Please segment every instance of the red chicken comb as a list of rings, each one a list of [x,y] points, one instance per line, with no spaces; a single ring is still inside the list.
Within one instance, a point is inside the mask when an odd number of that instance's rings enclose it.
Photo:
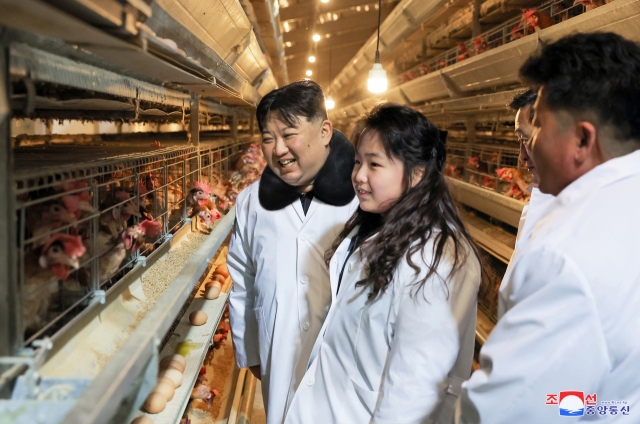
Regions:
[[[75,195],[66,195],[62,197],[62,202],[64,203],[65,207],[70,213],[74,213],[80,210],[80,204],[81,200],[79,196]]]
[[[157,236],[162,231],[162,226],[160,222],[149,220],[144,220],[138,225],[144,234],[153,237]]]
[[[209,184],[202,182],[197,181],[193,183],[194,187],[200,189],[207,195],[209,195],[211,190]]]
[[[67,234],[62,233],[58,233],[50,237],[45,244],[42,249],[43,254],[49,249],[53,243],[58,241],[62,243],[64,247],[65,251],[69,256],[76,257],[81,257],[86,251],[85,247],[80,236],[75,236]]]
[[[503,168],[496,170],[496,175],[497,173],[498,177],[502,177],[502,175],[503,175],[505,171],[506,173],[507,168]]]

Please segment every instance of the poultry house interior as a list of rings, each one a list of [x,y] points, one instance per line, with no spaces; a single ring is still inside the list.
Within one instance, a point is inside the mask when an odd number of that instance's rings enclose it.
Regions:
[[[0,326],[0,422],[27,423],[265,423],[259,380],[235,365],[226,303],[232,283],[225,265],[238,194],[260,178],[266,166],[255,112],[261,98],[274,89],[304,78],[317,81],[335,105],[327,113],[335,128],[350,136],[352,122],[375,104],[388,101],[412,107],[448,133],[444,173],[469,233],[480,248],[485,270],[479,292],[474,367],[478,368],[478,352],[497,321],[497,291],[514,250],[520,215],[530,196],[532,177],[519,159],[519,142],[514,132],[515,113],[505,106],[522,88],[517,69],[538,48],[569,33],[608,30],[639,42],[640,0],[289,0],[215,0],[202,5],[180,0],[108,1],[47,0],[1,0],[0,111]],[[367,90],[367,76],[374,63],[379,32],[379,61],[389,77],[387,92],[373,94]]]

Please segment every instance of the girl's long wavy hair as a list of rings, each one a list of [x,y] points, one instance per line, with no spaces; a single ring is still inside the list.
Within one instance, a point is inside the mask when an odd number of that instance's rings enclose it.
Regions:
[[[455,257],[450,276],[457,272],[471,252],[480,260],[478,250],[460,218],[443,174],[446,156],[445,143],[447,133],[439,130],[421,114],[410,108],[391,103],[385,103],[374,108],[358,120],[352,133],[352,142],[357,149],[365,134],[375,132],[381,141],[387,156],[402,163],[404,170],[404,192],[384,215],[369,213],[358,208],[325,255],[327,266],[338,247],[354,228],[361,225],[358,236],[362,243],[361,252],[368,269],[368,277],[358,282],[358,286],[367,286],[371,288],[369,300],[374,300],[391,284],[395,270],[404,256],[410,266],[418,275],[422,269],[410,259],[419,250],[424,254],[424,248],[428,240],[434,237],[432,257],[426,276],[414,284],[419,290],[431,276],[436,275],[444,282],[445,276],[437,275],[437,270],[448,242],[453,241]],[[423,178],[411,188],[412,176],[417,169],[424,169]],[[367,238],[376,233],[376,237]]]

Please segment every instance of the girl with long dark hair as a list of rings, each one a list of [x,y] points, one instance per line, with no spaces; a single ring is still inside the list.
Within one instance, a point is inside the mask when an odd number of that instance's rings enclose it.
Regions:
[[[477,250],[459,217],[444,177],[446,132],[440,131],[421,114],[409,108],[393,104],[384,104],[374,108],[356,124],[352,139],[357,154],[352,179],[360,205],[326,255],[334,297],[332,305],[313,350],[306,374],[294,394],[290,391],[286,423],[452,423],[461,383],[470,376],[474,344],[477,294],[481,276],[481,269]]]

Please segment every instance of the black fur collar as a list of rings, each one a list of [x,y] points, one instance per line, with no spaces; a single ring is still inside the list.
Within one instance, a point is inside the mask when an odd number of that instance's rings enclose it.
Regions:
[[[351,175],[354,165],[355,151],[348,139],[340,131],[334,130],[330,144],[330,152],[327,160],[315,178],[313,191],[314,197],[325,203],[335,206],[345,206],[356,196],[351,180]],[[287,184],[283,181],[267,166],[262,175],[259,185],[259,202],[264,209],[273,211],[282,209],[301,198],[297,188]]]

